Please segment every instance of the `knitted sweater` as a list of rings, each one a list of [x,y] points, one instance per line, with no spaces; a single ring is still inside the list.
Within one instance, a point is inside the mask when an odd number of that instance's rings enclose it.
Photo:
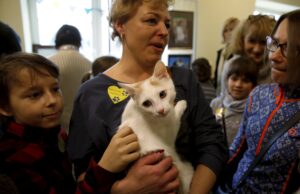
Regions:
[[[91,62],[81,54],[79,52],[77,49],[70,45],[63,45],[58,51],[55,55],[48,57],[51,61],[58,65],[60,72],[60,79],[61,87],[63,95],[64,103],[64,111],[62,117],[62,121],[61,123],[62,127],[68,130],[69,124],[70,119],[73,108],[73,101],[75,96],[78,89],[81,84],[81,79],[85,73],[91,70]]]

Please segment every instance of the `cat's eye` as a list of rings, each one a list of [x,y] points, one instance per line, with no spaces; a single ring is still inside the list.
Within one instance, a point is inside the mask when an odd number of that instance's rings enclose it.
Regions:
[[[161,91],[159,95],[161,96],[159,97],[163,99],[164,98],[165,98],[167,93],[165,92],[167,91]]]
[[[152,105],[151,101],[147,100],[145,102],[144,101],[142,105],[145,107],[150,107]]]

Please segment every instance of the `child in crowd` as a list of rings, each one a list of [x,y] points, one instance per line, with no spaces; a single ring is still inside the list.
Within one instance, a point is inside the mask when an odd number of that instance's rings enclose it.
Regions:
[[[211,66],[209,62],[206,58],[199,58],[195,60],[191,63],[192,69],[196,75],[200,83],[202,89],[204,93],[205,98],[208,102],[209,104],[216,96],[216,90],[214,87],[211,77]]]
[[[0,164],[1,190],[9,193],[30,194],[28,193],[51,194],[70,194],[75,192],[76,188],[76,183],[72,175],[72,169],[66,153],[64,149],[64,141],[67,135],[60,129],[60,121],[63,108],[63,103],[62,96],[59,85],[59,72],[56,66],[44,57],[38,55],[22,53],[20,52],[2,58],[0,64],[0,113],[1,123],[4,127],[4,133],[1,138],[0,145]]]
[[[131,150],[120,153],[118,150],[123,149],[125,143],[130,139],[137,139],[130,128],[126,128],[117,133],[112,139],[107,149],[99,163],[91,162],[82,180],[78,185],[76,190],[76,182],[72,173],[72,168],[64,147],[67,135],[60,126],[60,121],[63,109],[63,103],[62,94],[59,85],[59,71],[56,65],[42,56],[34,54],[30,54],[19,52],[1,58],[0,63],[0,123],[4,128],[4,132],[1,138],[0,145],[0,193],[19,194],[69,194],[104,193],[108,189],[107,182],[114,178],[115,175],[108,172],[100,166],[105,164],[108,169],[114,172],[123,170],[128,164],[136,159],[128,156],[132,154]],[[131,158],[126,160],[123,158]]]
[[[227,137],[227,141],[230,146],[235,136],[240,125],[241,120],[244,110],[247,98],[251,91],[257,84],[257,80],[259,68],[251,59],[244,56],[240,56],[233,61],[228,70],[226,77],[226,81],[227,91],[224,97],[217,97],[211,102],[211,106],[218,122],[223,125],[224,132]]]
[[[105,71],[111,67],[119,61],[119,59],[113,56],[106,55],[104,56],[99,57],[93,61],[92,66],[92,70],[91,72],[87,72],[82,78],[81,83],[83,83],[88,80],[96,76],[100,73],[104,72]]]

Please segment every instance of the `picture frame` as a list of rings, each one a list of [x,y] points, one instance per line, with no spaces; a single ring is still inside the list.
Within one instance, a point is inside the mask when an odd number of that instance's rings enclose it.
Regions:
[[[169,32],[170,37],[169,42],[169,48],[180,48],[180,49],[184,48],[188,49],[192,49],[193,45],[193,20],[194,15],[193,12],[183,11],[171,11],[169,12],[170,14],[171,20]]]
[[[173,54],[168,56],[168,67],[176,66],[179,67],[188,68],[188,69],[190,68],[191,60],[191,55],[187,54],[182,55],[177,54]]]

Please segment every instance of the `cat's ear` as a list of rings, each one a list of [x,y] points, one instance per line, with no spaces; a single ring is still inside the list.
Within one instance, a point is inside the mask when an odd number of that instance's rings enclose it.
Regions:
[[[169,75],[166,67],[164,63],[160,60],[156,63],[154,70],[153,76],[157,77],[158,78],[169,78]]]
[[[127,84],[118,82],[118,85],[123,88],[127,91],[129,95],[133,97],[135,94],[135,90],[133,84]]]

